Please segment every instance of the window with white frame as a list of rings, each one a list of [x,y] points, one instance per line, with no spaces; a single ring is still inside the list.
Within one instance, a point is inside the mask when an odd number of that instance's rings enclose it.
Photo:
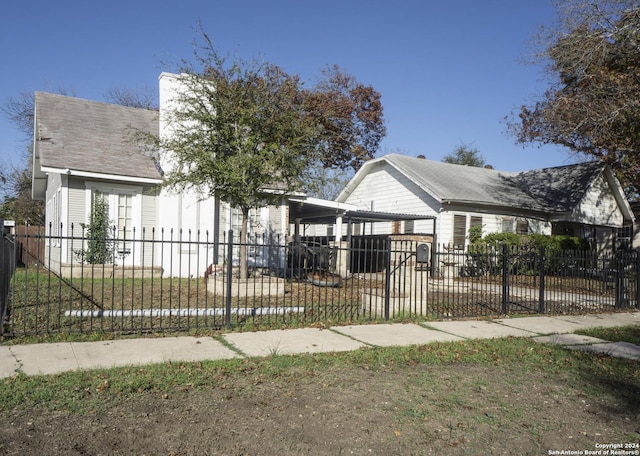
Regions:
[[[118,193],[114,199],[117,205],[116,210],[116,214],[117,218],[116,225],[119,235],[123,240],[120,247],[123,253],[129,254],[131,250],[131,240],[133,236],[133,207],[132,202],[133,198],[131,194],[123,193]]]
[[[260,214],[258,209],[252,208],[249,212],[247,227],[247,235],[250,236],[258,230],[260,225]],[[242,223],[242,213],[241,209],[237,208],[233,208],[231,211],[231,228],[234,232],[234,236],[239,236],[241,231]]]

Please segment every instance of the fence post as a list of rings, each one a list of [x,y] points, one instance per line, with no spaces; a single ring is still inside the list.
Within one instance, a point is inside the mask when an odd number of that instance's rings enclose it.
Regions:
[[[385,291],[384,316],[385,320],[390,320],[390,306],[391,284],[391,246],[392,244],[390,236],[387,236],[386,241],[385,261],[386,265],[385,271]]]
[[[546,309],[545,296],[545,247],[543,246],[540,248],[538,262],[539,260],[539,313],[545,313]]]
[[[624,265],[623,254],[625,252],[618,251],[614,253],[615,275],[615,304],[616,308],[621,308],[625,307]]]
[[[233,264],[233,230],[228,230],[227,251],[227,264],[226,287],[225,317],[225,326],[230,328],[231,324],[231,304]]]
[[[636,291],[635,295],[636,309],[640,309],[640,255],[637,250],[633,250],[633,254],[635,261],[635,268],[634,268],[636,283],[635,291]]]
[[[7,279],[9,267],[7,255],[7,242],[5,241],[4,230],[4,220],[0,218],[1,241],[0,248],[0,335],[2,335],[3,331],[8,292],[8,281]]]
[[[508,248],[507,244],[502,244],[502,309],[502,314],[507,316],[508,312],[509,292],[509,275],[508,271],[509,267],[509,255]]]
[[[5,320],[7,316],[9,291],[11,279],[15,271],[16,263],[16,256],[15,239],[10,239],[5,237],[4,228],[4,220],[0,218],[0,238],[2,241],[0,244],[0,335],[4,335],[4,330]]]

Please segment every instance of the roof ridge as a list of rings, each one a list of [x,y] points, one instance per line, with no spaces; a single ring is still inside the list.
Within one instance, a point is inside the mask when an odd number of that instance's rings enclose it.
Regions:
[[[543,211],[556,211],[563,212],[571,209],[585,194],[592,183],[600,174],[606,165],[598,161],[593,161],[515,172],[453,164],[397,154],[390,154],[383,157],[389,165],[396,169],[415,184],[441,202],[446,201],[455,201],[481,205],[507,205]]]
[[[61,98],[68,100],[75,103],[90,103],[104,106],[109,107],[113,107],[117,109],[123,109],[153,113],[158,111],[154,109],[141,108],[123,105],[117,103],[113,103],[105,101],[100,101],[83,98],[75,96],[71,96],[41,91],[35,91],[34,94],[36,98],[39,95],[43,95],[48,97],[52,97]]]

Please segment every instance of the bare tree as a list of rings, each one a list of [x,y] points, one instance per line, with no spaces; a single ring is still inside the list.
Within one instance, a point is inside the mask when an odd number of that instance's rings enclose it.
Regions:
[[[108,90],[105,95],[105,100],[112,103],[128,107],[152,110],[158,110],[158,101],[157,94],[146,86],[142,88],[133,89],[123,88],[113,88]]]

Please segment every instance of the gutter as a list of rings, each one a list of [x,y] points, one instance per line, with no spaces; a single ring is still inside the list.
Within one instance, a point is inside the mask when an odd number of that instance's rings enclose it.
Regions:
[[[442,210],[459,210],[469,212],[485,213],[499,215],[530,218],[547,222],[554,217],[565,213],[558,213],[548,212],[537,209],[532,209],[517,207],[511,207],[503,205],[497,205],[464,200],[445,200],[441,202]]]
[[[108,174],[74,170],[67,168],[64,169],[60,168],[41,166],[41,171],[45,173],[49,173],[64,174],[74,176],[91,178],[105,180],[110,180],[126,182],[131,182],[153,184],[161,184],[164,180],[160,178],[151,178],[135,176],[129,176]]]

